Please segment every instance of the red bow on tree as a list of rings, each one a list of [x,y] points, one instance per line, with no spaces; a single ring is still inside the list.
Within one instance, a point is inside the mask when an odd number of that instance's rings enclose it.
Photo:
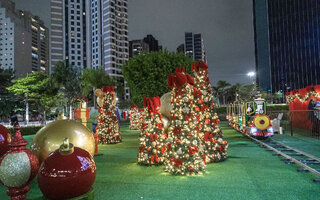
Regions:
[[[164,144],[161,148],[161,153],[163,154],[166,150],[167,149],[165,145]]]
[[[152,102],[153,108],[152,107],[153,110],[151,111],[155,114],[159,113],[160,111],[161,102],[159,96],[154,97],[152,98]]]
[[[225,149],[224,145],[221,145],[219,148],[220,152],[225,153]]]
[[[145,152],[144,151],[144,146],[140,146],[139,149],[139,153]]]
[[[181,128],[174,128],[173,132],[174,134],[174,136],[180,135],[181,133]]]
[[[174,166],[177,167],[182,166],[182,161],[180,157],[179,159],[175,159],[174,162],[175,163]]]
[[[211,132],[211,134],[208,132],[206,132],[204,136],[203,140],[207,142],[210,141],[214,140],[213,139],[213,136]]]
[[[198,152],[197,150],[197,146],[192,146],[194,147],[190,146],[188,147],[189,151],[188,154],[191,155],[192,155]]]
[[[159,159],[157,154],[153,155],[150,156],[151,162],[155,162],[153,161],[158,162],[159,162]]]
[[[175,76],[174,74],[169,74],[168,77],[168,86],[172,88],[175,86],[175,80],[174,82]]]
[[[157,128],[159,129],[163,129],[163,123],[157,123]]]
[[[158,139],[156,132],[155,134],[150,134],[150,141],[157,141]]]
[[[190,85],[194,85],[194,81],[193,76],[192,78],[190,74],[186,74],[187,80],[187,81]]]

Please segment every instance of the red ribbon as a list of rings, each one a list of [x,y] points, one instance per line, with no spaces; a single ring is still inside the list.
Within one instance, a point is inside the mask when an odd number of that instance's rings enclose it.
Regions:
[[[173,132],[174,134],[174,136],[180,135],[181,133],[181,128],[174,128]]]
[[[179,159],[175,159],[174,162],[175,163],[174,166],[177,167],[182,166],[182,161],[180,157]]]
[[[161,153],[163,154],[166,150],[167,149],[165,145],[164,144],[161,148]]]
[[[157,141],[158,139],[156,132],[155,134],[150,134],[150,141]]]
[[[189,151],[188,154],[191,155],[192,155],[198,152],[197,150],[197,146],[192,146],[194,147],[190,146],[188,147]]]
[[[144,146],[140,146],[139,149],[139,153],[145,152],[144,151],[145,146],[144,148]]]
[[[153,161],[158,162],[159,162],[159,158],[157,154],[153,155],[150,156],[151,162],[155,162]]]
[[[213,139],[213,136],[211,132],[211,134],[208,132],[206,132],[204,136],[203,140],[207,142],[210,141],[214,140]]]

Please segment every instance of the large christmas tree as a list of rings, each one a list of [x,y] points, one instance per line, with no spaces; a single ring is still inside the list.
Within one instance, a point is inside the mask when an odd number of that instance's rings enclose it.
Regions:
[[[130,112],[129,115],[130,119],[130,123],[129,127],[131,130],[135,130],[139,129],[139,122],[138,109],[136,105],[132,105],[130,108]]]
[[[154,97],[151,99],[144,97],[144,106],[146,107],[146,111],[145,116],[142,123],[141,132],[139,140],[140,146],[139,144],[138,162],[139,164],[150,165],[158,165],[163,163],[165,158],[164,155],[166,151],[165,138],[162,120],[161,119],[162,117],[160,113],[160,97]]]
[[[165,171],[166,171],[174,175],[192,175],[206,170],[206,165],[201,155],[203,150],[201,139],[195,128],[196,120],[196,116],[193,107],[194,103],[193,92],[193,79],[190,75],[185,73],[184,67],[181,69],[176,69],[176,74],[169,74],[168,79],[168,85],[173,88],[171,92],[171,103],[173,107],[170,118],[171,122],[168,132],[168,150],[167,159],[165,163]]]
[[[103,107],[99,108],[100,113],[98,121],[98,127],[97,132],[99,136],[99,143],[106,144],[112,144],[121,142],[121,138],[119,125],[117,120],[115,107],[116,103],[116,98],[113,86],[104,86],[102,91],[104,92],[103,102]]]
[[[223,135],[221,130],[219,126],[219,120],[217,116],[214,111],[214,106],[213,99],[212,90],[208,76],[208,66],[205,62],[201,61],[202,62],[192,63],[192,72],[194,72],[194,84],[195,82],[193,93],[195,100],[195,108],[197,115],[197,119],[196,130],[200,136],[203,140],[204,148],[204,153],[206,157],[206,162],[217,162],[223,160],[227,157],[226,149],[228,146],[227,142],[223,140]]]

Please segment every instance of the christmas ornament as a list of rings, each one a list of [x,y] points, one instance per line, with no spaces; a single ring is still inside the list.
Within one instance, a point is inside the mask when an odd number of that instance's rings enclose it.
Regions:
[[[163,127],[165,132],[167,130],[170,124],[169,120],[167,120],[169,119],[163,116],[162,119]]]
[[[0,157],[9,150],[9,145],[11,141],[11,136],[10,132],[7,128],[0,124]]]
[[[58,149],[66,136],[69,138],[71,143],[72,143],[76,146],[86,150],[93,156],[95,152],[95,141],[93,135],[89,130],[89,129],[84,126],[80,123],[75,121],[67,120],[60,120],[49,123],[46,126],[39,130],[33,139],[31,146],[31,150],[39,159],[40,163],[47,158],[50,153]]]
[[[173,108],[172,104],[171,103],[171,96],[170,92],[166,93],[160,98],[161,103],[160,112],[163,116],[169,119],[170,117],[170,112]]]
[[[54,151],[50,156],[45,159],[40,168],[38,174],[38,181],[39,187],[45,198],[54,200],[67,199],[77,197],[86,193],[90,190],[95,180],[96,174],[96,166],[92,156],[86,151],[78,147],[74,147],[72,143],[69,143],[69,139],[65,138],[62,144],[59,149]]]
[[[36,174],[39,167],[38,159],[30,150],[26,149],[27,141],[25,141],[21,135],[20,128],[18,125],[15,129],[16,131],[15,136],[13,140],[10,144],[10,148],[0,159],[0,181],[8,188],[7,193],[11,198],[12,200],[16,200],[25,199],[27,193],[30,189],[29,184]]]

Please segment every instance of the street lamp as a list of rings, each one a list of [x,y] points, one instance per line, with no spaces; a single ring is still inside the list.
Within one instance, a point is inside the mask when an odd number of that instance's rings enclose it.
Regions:
[[[252,72],[248,72],[247,75],[248,76],[250,77],[252,83],[255,84],[254,78],[256,74],[254,71],[250,71]]]

